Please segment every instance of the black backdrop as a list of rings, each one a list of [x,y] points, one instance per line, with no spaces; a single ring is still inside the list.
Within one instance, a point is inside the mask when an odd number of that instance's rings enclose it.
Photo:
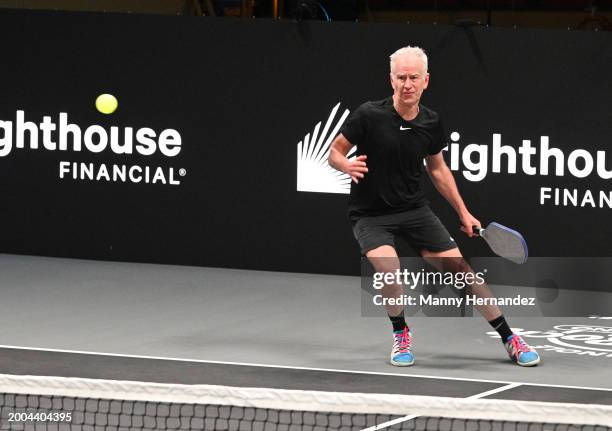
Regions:
[[[527,138],[537,147],[541,135],[550,136],[550,146],[564,149],[566,157],[575,148],[606,152],[612,133],[611,110],[612,36],[602,33],[343,23],[303,23],[182,17],[63,13],[2,10],[0,14],[0,36],[4,42],[2,50],[0,120],[15,121],[16,110],[25,110],[26,120],[39,124],[46,114],[56,121],[60,112],[68,113],[69,121],[84,129],[90,125],[179,130],[183,146],[178,157],[129,155],[16,148],[0,160],[0,252],[103,259],[329,273],[358,273],[360,257],[346,218],[346,194],[296,192],[296,144],[341,101],[341,111],[389,95],[388,54],[408,43],[424,47],[430,55],[431,85],[422,101],[444,117],[447,130],[460,132],[462,146],[472,142],[491,146],[493,133],[502,133],[502,143],[517,148]],[[472,182],[456,171],[459,187],[473,213],[483,221],[496,220],[515,227],[526,235],[533,256],[610,256],[611,208],[540,205],[539,192],[541,186],[610,192],[610,183],[594,174],[587,177],[524,175],[520,174],[489,173],[482,181]],[[181,168],[187,171],[179,186],[86,181],[58,178],[58,164],[61,160]],[[445,202],[430,192],[432,205],[469,255],[487,255],[482,242],[459,237],[457,219]],[[106,117],[93,108],[94,97],[105,92],[118,96],[118,112]],[[606,167],[612,169],[612,155]]]

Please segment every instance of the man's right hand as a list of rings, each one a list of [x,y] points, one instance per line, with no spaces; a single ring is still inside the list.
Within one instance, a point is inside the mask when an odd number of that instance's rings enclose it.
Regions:
[[[367,157],[366,155],[361,155],[352,160],[348,160],[343,170],[344,173],[348,174],[355,183],[359,183],[359,179],[363,179],[368,170],[366,163]]]

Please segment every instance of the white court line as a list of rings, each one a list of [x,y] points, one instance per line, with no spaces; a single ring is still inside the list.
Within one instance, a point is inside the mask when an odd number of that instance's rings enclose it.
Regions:
[[[361,431],[375,431],[383,429],[409,420],[414,419],[419,417],[419,415],[411,415],[407,416],[401,417],[400,418],[379,424],[376,425],[371,427],[362,429]]]
[[[409,415],[389,421],[367,428],[360,430],[363,431],[375,431],[383,429],[409,420],[414,419],[419,417],[419,415]],[[513,383],[507,385],[484,392],[467,397],[464,399],[477,399],[482,398],[486,396],[505,391],[522,385],[518,383]]]
[[[468,399],[477,399],[481,398],[501,392],[517,387],[522,385],[519,383],[513,383],[497,388],[484,392],[467,397],[465,398]]]
[[[410,378],[410,377],[442,380],[463,381],[509,385],[513,384],[518,385],[572,389],[604,391],[612,392],[612,388],[607,388],[565,385],[548,384],[525,382],[518,382],[495,380],[439,376],[395,373],[340,369],[309,367],[266,364],[251,363],[197,359],[165,357],[159,356],[136,355],[113,353],[86,351],[61,349],[30,347],[24,346],[0,345],[1,348],[20,350],[27,350],[60,353],[65,353],[80,354],[126,358],[198,363],[209,364],[232,365],[297,370],[329,372],[370,375],[389,376]],[[509,362],[507,366],[513,366]]]

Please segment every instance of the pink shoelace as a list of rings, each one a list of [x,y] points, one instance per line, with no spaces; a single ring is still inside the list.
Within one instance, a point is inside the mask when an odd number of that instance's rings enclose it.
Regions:
[[[399,349],[400,353],[403,353],[408,352],[411,346],[412,339],[410,335],[409,330],[410,329],[406,328],[399,334],[394,334],[395,338],[399,343]]]
[[[511,337],[511,341],[510,342],[512,346],[514,351],[518,353],[529,352],[530,350],[528,346],[526,344],[522,339],[521,337],[515,335]]]

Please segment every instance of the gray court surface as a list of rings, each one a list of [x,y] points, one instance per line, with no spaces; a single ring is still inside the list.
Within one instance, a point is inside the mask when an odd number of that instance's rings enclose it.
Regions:
[[[494,394],[490,398],[604,404],[612,405],[612,320],[604,316],[552,318],[516,317],[510,319],[511,326],[524,330],[527,342],[538,347],[544,363],[534,368],[522,368],[512,364],[489,325],[481,318],[415,317],[408,320],[414,332],[416,365],[408,368],[396,368],[387,363],[391,345],[390,324],[386,318],[362,317],[360,279],[352,277],[93,261],[10,255],[0,255],[0,373],[83,377],[130,380],[343,391],[395,393],[465,397],[494,389],[509,383],[521,383]]]

